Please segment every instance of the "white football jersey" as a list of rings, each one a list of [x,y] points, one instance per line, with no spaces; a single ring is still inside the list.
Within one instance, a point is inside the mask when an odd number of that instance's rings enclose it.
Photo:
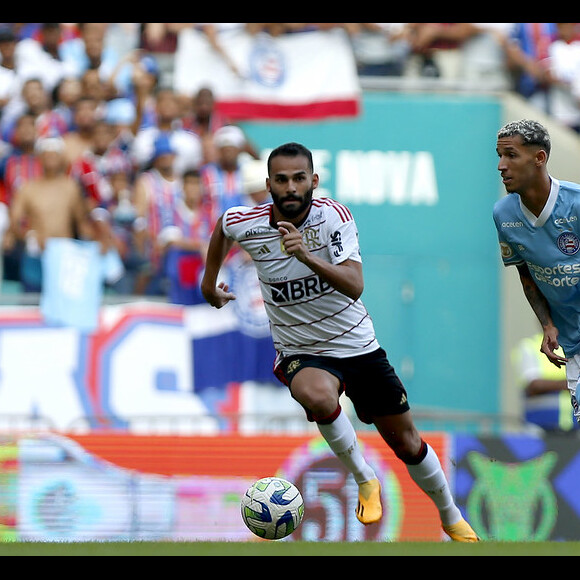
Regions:
[[[299,260],[284,251],[282,237],[273,221],[273,202],[253,207],[232,207],[224,213],[223,230],[226,237],[235,240],[254,260],[278,358],[303,353],[340,357],[358,356],[379,348],[371,318],[361,300],[353,300],[333,288]],[[340,263],[348,259],[361,261],[357,227],[352,215],[345,206],[329,198],[314,198],[308,218],[298,228],[308,249],[318,257],[334,264]]]

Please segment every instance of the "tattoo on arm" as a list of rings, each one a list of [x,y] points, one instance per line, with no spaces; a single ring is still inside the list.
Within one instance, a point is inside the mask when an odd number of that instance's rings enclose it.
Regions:
[[[532,309],[543,327],[553,324],[551,314],[550,307],[546,299],[533,279],[526,265],[518,268],[520,279],[524,293]]]

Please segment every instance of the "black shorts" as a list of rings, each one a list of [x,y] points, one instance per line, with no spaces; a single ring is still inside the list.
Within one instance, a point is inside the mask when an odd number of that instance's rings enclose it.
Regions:
[[[310,355],[293,355],[282,360],[275,370],[275,375],[285,385],[290,386],[293,376],[301,369],[305,367],[314,367],[324,369],[337,377],[341,383],[341,389],[352,402],[358,417],[364,424],[372,424],[374,418],[386,415],[392,415],[404,413],[410,409],[405,388],[388,360],[384,349],[380,348],[372,352],[364,355],[339,359],[333,357]],[[313,420],[307,409],[307,414],[309,421]]]

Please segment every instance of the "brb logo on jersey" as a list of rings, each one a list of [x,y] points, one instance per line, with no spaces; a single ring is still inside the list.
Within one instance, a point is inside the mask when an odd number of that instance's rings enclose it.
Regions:
[[[579,251],[580,247],[580,240],[574,233],[570,232],[564,232],[558,237],[557,242],[558,247],[561,252],[567,255],[575,255]]]
[[[276,303],[282,303],[298,301],[320,295],[332,288],[332,287],[317,276],[311,276],[306,278],[271,284],[272,300]]]

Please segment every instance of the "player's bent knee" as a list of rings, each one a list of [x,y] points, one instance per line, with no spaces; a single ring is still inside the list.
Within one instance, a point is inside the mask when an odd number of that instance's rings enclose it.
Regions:
[[[310,372],[315,369],[304,369],[295,377],[290,386],[290,390],[293,398],[316,417],[327,417],[334,413],[337,409],[339,397],[338,392],[338,384],[334,379],[330,379],[330,375],[320,374],[320,371]]]

